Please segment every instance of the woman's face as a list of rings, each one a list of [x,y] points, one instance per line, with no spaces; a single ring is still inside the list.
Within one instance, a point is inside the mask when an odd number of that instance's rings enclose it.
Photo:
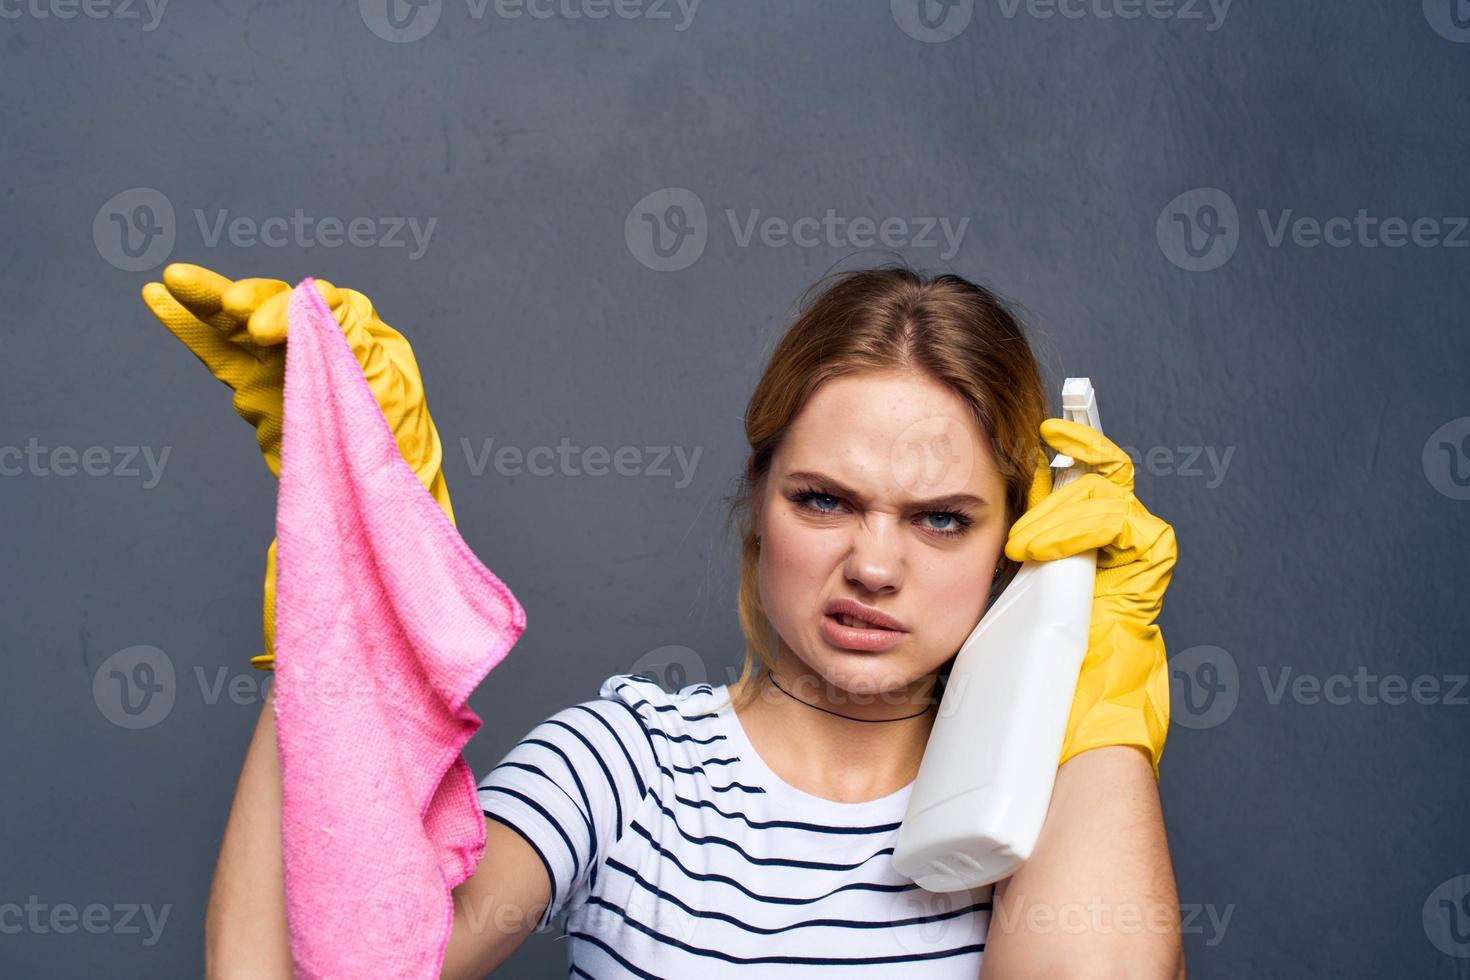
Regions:
[[[823,384],[803,408],[774,455],[758,513],[760,593],[765,610],[782,642],[781,657],[795,656],[826,683],[820,695],[852,704],[903,703],[917,690],[928,691],[932,674],[957,651],[981,616],[1009,528],[1005,519],[1005,483],[985,435],[957,394],[927,376],[902,370],[851,374]],[[896,620],[903,632],[859,635],[845,630],[827,612],[830,601],[853,599]]]

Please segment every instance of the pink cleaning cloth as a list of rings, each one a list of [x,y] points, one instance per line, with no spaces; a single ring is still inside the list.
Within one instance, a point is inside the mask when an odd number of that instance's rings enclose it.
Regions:
[[[473,874],[485,849],[486,829],[472,772],[460,752],[482,723],[466,699],[525,631],[525,612],[507,587],[478,559],[406,462],[333,313],[307,277],[289,296],[283,431],[278,495],[274,707],[283,791],[282,837],[288,928],[296,976],[308,978],[438,978],[453,919],[452,889]]]

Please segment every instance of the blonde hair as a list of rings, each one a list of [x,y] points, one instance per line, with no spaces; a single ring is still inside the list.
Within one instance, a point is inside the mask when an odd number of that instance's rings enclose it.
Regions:
[[[951,388],[967,405],[989,440],[1006,484],[1006,526],[1024,512],[1037,461],[1046,458],[1038,430],[1047,410],[1041,370],[1020,322],[1003,301],[987,289],[950,273],[928,278],[900,263],[881,267],[830,273],[805,290],[797,317],[778,341],[750,398],[744,418],[749,453],[737,494],[731,500],[725,526],[737,521],[742,549],[737,609],[746,647],[737,706],[748,704],[776,656],[772,629],[760,601],[758,575],[759,546],[753,529],[773,456],[787,431],[813,393],[828,380],[860,372],[899,369],[917,371]],[[988,602],[993,601],[1020,567],[1002,554],[1001,569],[993,580]],[[941,667],[936,695],[942,692],[954,657]]]

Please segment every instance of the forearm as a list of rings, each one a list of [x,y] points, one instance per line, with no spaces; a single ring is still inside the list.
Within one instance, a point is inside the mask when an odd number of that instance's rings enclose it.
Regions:
[[[286,919],[281,842],[281,778],[275,735],[272,688],[267,695],[245,759],[224,834],[210,894],[205,927],[205,973],[210,980],[229,980],[233,978],[291,978],[292,972]]]
[[[1050,806],[1033,854],[1011,878],[998,882],[981,973],[982,980],[1007,980],[1018,977],[1126,977],[1130,980],[1173,980],[1184,976],[1177,891],[1153,772],[1147,755],[1131,746],[1105,746],[1076,755],[1059,768]]]

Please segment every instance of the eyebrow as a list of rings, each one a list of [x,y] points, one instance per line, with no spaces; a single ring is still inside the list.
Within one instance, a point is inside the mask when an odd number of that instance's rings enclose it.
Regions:
[[[911,501],[912,506],[926,510],[950,510],[965,506],[980,508],[987,506],[987,501],[970,494],[953,494],[930,499]],[[869,502],[863,495],[827,475],[814,471],[796,471],[786,475],[788,479],[824,484],[837,494],[865,505]]]

